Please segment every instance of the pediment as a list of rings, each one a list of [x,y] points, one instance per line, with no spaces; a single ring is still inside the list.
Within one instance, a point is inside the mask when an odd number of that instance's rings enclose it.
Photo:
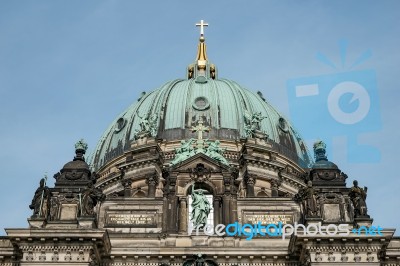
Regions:
[[[174,171],[185,170],[195,168],[198,164],[202,164],[207,168],[212,170],[213,171],[230,171],[230,167],[216,160],[211,158],[203,153],[199,153],[187,159],[176,165],[172,166],[171,170]]]

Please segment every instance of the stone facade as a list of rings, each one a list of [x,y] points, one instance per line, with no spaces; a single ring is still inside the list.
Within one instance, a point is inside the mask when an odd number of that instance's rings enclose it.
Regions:
[[[393,237],[394,229],[382,229],[382,236],[351,234],[347,236],[325,235],[306,236],[300,233],[283,239],[279,236],[258,236],[246,241],[246,236],[222,237],[215,235],[188,233],[190,185],[196,182],[213,195],[214,224],[271,222],[314,224],[347,224],[354,227],[372,224],[370,216],[355,217],[353,203],[349,196],[351,189],[346,187],[346,175],[329,161],[317,162],[312,169],[300,169],[294,162],[276,153],[268,142],[260,139],[250,138],[240,143],[224,142],[224,146],[237,151],[236,156],[229,160],[230,165],[225,165],[200,153],[172,167],[167,163],[172,160],[171,149],[174,144],[167,145],[152,138],[145,137],[139,142],[133,142],[130,151],[98,173],[91,173],[78,149],[75,161],[68,163],[56,176],[55,188],[47,188],[47,210],[40,215],[34,215],[29,219],[30,229],[6,229],[7,236],[0,240],[0,265],[54,265],[61,262],[65,265],[178,265],[186,264],[245,265],[360,265],[400,265],[400,239]],[[315,196],[315,212],[307,213],[308,204],[312,204],[309,198],[298,194],[312,188],[308,195]],[[88,209],[87,197],[98,202],[91,201]],[[311,187],[307,186],[308,181],[312,182]]]

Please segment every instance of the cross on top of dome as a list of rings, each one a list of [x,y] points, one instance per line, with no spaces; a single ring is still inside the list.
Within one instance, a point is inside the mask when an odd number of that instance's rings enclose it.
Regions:
[[[204,22],[204,20],[201,20],[200,23],[196,23],[196,27],[200,27],[200,35],[201,35],[200,39],[202,39],[202,37],[204,41],[204,28],[204,27],[208,27],[209,25],[209,24]]]

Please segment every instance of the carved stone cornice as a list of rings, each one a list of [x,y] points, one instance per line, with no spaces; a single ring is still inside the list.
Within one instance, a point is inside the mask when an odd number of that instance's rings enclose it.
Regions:
[[[338,263],[342,262],[353,263],[364,263],[381,261],[385,256],[386,248],[392,239],[394,233],[394,229],[384,229],[382,232],[383,236],[372,236],[351,234],[347,236],[334,235],[334,236],[323,235],[307,236],[302,235],[292,236],[289,245],[289,251],[293,254],[303,254],[308,251],[312,262],[318,262],[325,263],[334,262]]]
[[[90,263],[95,261],[99,262],[102,260],[102,256],[106,256],[110,253],[111,245],[108,234],[106,230],[90,229],[85,230],[77,229],[48,229],[6,229],[7,234],[12,244],[15,251],[20,253],[20,261],[25,262],[42,264],[47,263],[69,262],[78,263]]]

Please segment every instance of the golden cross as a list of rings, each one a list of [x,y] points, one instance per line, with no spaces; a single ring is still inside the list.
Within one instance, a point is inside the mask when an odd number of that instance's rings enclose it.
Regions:
[[[202,140],[203,138],[203,132],[209,132],[210,128],[206,126],[203,125],[203,121],[201,117],[198,122],[198,125],[196,127],[192,126],[192,132],[197,132],[198,134],[198,140]]]
[[[204,27],[210,26],[208,25],[210,24],[203,22],[205,21],[201,20],[200,23],[196,23],[196,27],[200,27],[200,33],[202,37],[204,34]]]

